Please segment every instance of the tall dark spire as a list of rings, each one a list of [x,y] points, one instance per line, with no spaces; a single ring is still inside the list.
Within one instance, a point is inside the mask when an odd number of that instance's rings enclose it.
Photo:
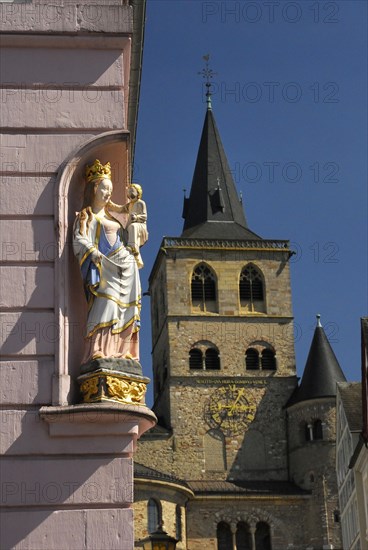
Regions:
[[[235,185],[215,121],[210,102],[207,101],[207,109],[189,198],[184,199],[183,219],[185,219],[182,237],[225,239],[260,239],[260,237],[248,229],[242,205],[237,193]]]
[[[288,404],[291,405],[299,402],[317,398],[336,396],[336,382],[346,382],[345,377],[320,322],[320,316],[317,314],[317,323],[303,375],[300,386],[295,391]]]

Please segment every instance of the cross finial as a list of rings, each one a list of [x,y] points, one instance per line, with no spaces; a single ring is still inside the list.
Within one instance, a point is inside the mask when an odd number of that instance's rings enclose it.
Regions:
[[[198,74],[202,76],[205,80],[206,81],[205,85],[207,89],[206,96],[207,109],[210,110],[212,109],[211,98],[212,95],[211,90],[211,80],[217,73],[212,70],[209,66],[209,62],[210,56],[211,55],[207,54],[203,56],[203,60],[205,61],[205,66]]]

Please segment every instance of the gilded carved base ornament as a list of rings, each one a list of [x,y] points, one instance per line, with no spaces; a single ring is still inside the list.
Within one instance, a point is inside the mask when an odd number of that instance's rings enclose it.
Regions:
[[[84,402],[88,402],[90,401],[92,396],[97,394],[98,392],[99,382],[98,377],[94,377],[86,380],[81,384],[81,388],[80,388],[83,394]]]
[[[113,376],[106,376],[106,384],[108,392],[109,397],[115,398],[120,401],[127,403],[136,404],[140,404],[145,395],[146,391],[146,384],[142,382],[131,381],[131,380],[120,379]]]
[[[99,369],[99,370],[81,375],[78,379],[84,403],[92,403],[110,401],[130,405],[145,405],[145,397],[147,386],[149,379],[145,377],[111,370]]]

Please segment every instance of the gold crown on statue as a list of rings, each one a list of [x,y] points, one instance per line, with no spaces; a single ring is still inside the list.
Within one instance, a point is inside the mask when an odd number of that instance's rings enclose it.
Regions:
[[[97,179],[106,178],[111,179],[111,166],[109,161],[104,166],[97,158],[91,166],[86,166],[85,174],[86,176],[87,182],[91,182],[93,180]]]

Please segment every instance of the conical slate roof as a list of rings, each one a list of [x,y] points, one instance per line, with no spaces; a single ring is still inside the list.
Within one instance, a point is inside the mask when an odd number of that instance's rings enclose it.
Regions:
[[[238,196],[211,108],[208,108],[206,114],[189,198],[184,198],[184,205],[183,216],[185,220],[181,237],[224,239],[260,239],[260,237],[248,229],[243,208]]]
[[[346,382],[345,377],[319,320],[317,315],[318,321],[314,334],[306,364],[300,386],[297,388],[289,401],[288,406],[299,402],[317,398],[336,396],[336,382]]]

